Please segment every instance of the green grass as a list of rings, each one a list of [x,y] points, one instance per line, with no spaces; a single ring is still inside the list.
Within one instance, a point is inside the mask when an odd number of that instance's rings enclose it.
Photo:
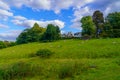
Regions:
[[[120,38],[116,39],[101,39],[85,40],[87,41],[81,40],[62,40],[54,42],[46,43],[32,43],[20,45],[3,49],[0,50],[0,80],[2,80],[2,78],[1,76],[4,74],[5,76],[7,73],[7,76],[13,74],[12,76],[13,77],[8,79],[14,80],[120,80]],[[42,58],[38,56],[34,56],[39,49],[47,49],[55,53],[51,55],[50,58]],[[29,67],[24,65],[23,68],[24,69],[26,70],[27,67],[29,73],[25,72],[23,71],[25,70],[15,70],[20,68],[12,67],[11,67],[21,62],[24,62],[25,64],[29,64]],[[18,73],[20,72],[24,72],[25,75],[22,75]],[[3,80],[7,80],[7,79],[3,79]]]

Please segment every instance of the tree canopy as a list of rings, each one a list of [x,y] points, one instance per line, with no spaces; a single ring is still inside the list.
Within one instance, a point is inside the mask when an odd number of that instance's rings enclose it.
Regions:
[[[95,26],[92,20],[92,17],[90,16],[86,16],[81,19],[82,27],[81,25],[82,29],[82,35],[86,35],[93,36],[95,33]]]
[[[40,27],[36,22],[33,27],[29,29],[25,29],[18,37],[16,41],[17,44],[19,44],[31,42],[35,42],[40,40],[43,33],[45,32],[45,28]]]
[[[106,16],[106,21],[109,22],[112,27],[113,31],[112,35],[113,33],[113,37],[120,37],[120,12],[115,12],[113,13],[109,13],[107,17]]]
[[[104,19],[103,14],[103,13],[98,10],[94,12],[92,17],[93,19],[94,24],[95,22],[96,28],[96,37],[99,37],[103,30]]]
[[[58,40],[60,37],[60,31],[59,27],[52,24],[48,24],[47,28],[43,36],[43,40],[46,41],[51,41]]]

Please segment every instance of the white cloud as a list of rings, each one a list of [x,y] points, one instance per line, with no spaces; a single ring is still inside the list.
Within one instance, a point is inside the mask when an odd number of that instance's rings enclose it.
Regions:
[[[52,8],[53,11],[58,14],[58,12],[59,14],[61,10],[64,9],[68,9],[72,7],[74,8],[72,9],[76,9],[80,8],[88,3],[90,3],[94,1],[95,0],[54,0]]]
[[[9,26],[5,25],[0,23],[0,28],[9,28]]]
[[[14,19],[17,20],[26,20],[26,18],[22,16],[14,16]]]
[[[37,10],[42,9],[49,10],[51,6],[51,4],[50,0],[35,0],[37,1],[33,0],[29,0],[31,1],[28,1],[26,5],[29,7],[33,8],[31,9],[36,9]]]
[[[7,10],[11,10],[10,9],[9,5],[8,5],[5,3],[1,1],[0,2],[0,8]]]
[[[0,40],[4,40],[15,41],[17,36],[21,33],[21,30],[10,30],[3,33],[0,33]]]
[[[0,15],[3,16],[13,16],[13,13],[3,9],[0,9]]]
[[[74,1],[72,0],[63,0],[65,1],[61,0],[54,0],[52,8],[54,11],[54,12],[58,14],[59,12],[60,14],[61,9],[66,9],[70,8],[73,4]]]
[[[74,17],[76,17],[72,20],[73,24],[71,26],[72,28],[76,28],[80,30],[82,29],[81,26],[81,25],[80,21],[83,16],[87,16],[92,15],[93,11],[88,8],[89,7],[83,7],[85,8],[76,9],[74,12]]]
[[[44,10],[49,10],[51,6],[51,0],[11,0],[7,1],[9,0],[4,0],[5,2],[11,6],[14,6],[18,8],[21,8],[23,5],[31,8],[37,10],[43,9]]]
[[[88,3],[95,1],[93,0],[13,0],[7,1],[9,0],[5,0],[3,1],[11,6],[19,7],[19,8],[23,6],[23,5],[31,8],[37,10],[42,10],[40,9],[45,10],[52,10],[56,13],[61,13],[59,12],[63,9],[69,9],[71,7],[75,8],[79,8],[87,4]]]
[[[20,16],[15,16],[13,20],[12,21],[15,25],[27,27],[30,28],[28,27],[33,27],[34,23],[38,23],[41,27],[45,27],[49,24],[51,24],[59,26],[61,29],[64,28],[65,24],[63,21],[57,20],[44,21],[34,20],[28,20],[27,18]]]
[[[120,0],[115,1],[117,2],[113,2],[107,6],[107,7],[104,11],[105,16],[109,13],[113,12],[120,11]]]
[[[0,19],[4,21],[7,21],[8,17],[12,17],[13,15],[13,13],[9,11],[4,9],[0,9]]]
[[[28,1],[31,1],[29,0],[5,0],[3,1],[9,5],[9,6],[13,6],[19,8],[20,8],[24,5],[26,5]]]

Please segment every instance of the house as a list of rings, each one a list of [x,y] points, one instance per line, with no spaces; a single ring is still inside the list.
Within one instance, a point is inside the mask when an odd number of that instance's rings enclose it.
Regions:
[[[73,33],[71,32],[67,32],[69,33],[65,33],[60,36],[63,38],[70,38],[74,37]]]
[[[83,37],[82,36],[81,32],[76,32],[78,33],[74,33],[74,37],[77,38]]]
[[[62,39],[63,38],[66,38],[67,36],[67,34],[63,33],[65,34],[61,34]]]
[[[72,32],[68,32],[67,35],[68,39],[69,38],[75,37],[74,36]]]

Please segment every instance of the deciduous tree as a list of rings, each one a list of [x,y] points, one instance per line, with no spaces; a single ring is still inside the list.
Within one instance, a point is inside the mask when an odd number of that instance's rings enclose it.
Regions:
[[[51,41],[58,40],[60,37],[60,30],[58,26],[54,26],[53,24],[48,24],[46,31],[43,36],[43,40],[46,41]]]
[[[104,20],[103,13],[98,10],[94,12],[92,17],[93,19],[94,24],[95,22],[96,28],[96,37],[99,37],[102,32],[103,32]]]
[[[93,36],[95,35],[95,26],[92,20],[92,17],[90,16],[86,16],[81,19],[82,27],[81,25],[82,29],[82,35],[86,35]]]
[[[120,37],[120,12],[115,12],[113,13],[109,13],[107,17],[106,18],[107,22],[109,22],[113,29],[113,36],[116,37]]]

